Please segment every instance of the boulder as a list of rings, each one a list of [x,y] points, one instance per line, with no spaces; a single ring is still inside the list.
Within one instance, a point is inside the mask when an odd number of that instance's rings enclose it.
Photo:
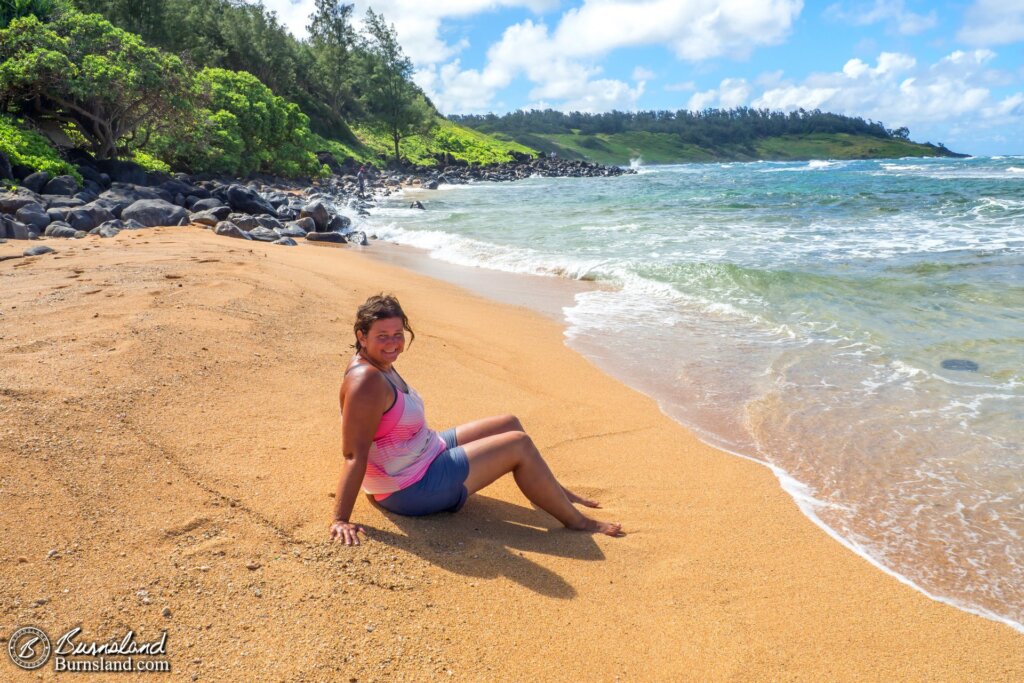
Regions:
[[[51,219],[42,205],[36,202],[32,202],[22,206],[15,214],[17,220],[30,226],[37,232],[42,232],[51,221]]]
[[[6,216],[0,216],[0,238],[6,238],[22,240],[26,240],[31,239],[31,234],[38,231],[16,219]]]
[[[42,193],[45,194],[71,196],[78,192],[78,185],[77,181],[74,177],[67,175],[62,175],[49,180],[44,187]]]
[[[315,224],[315,230],[319,232],[327,231],[331,218],[331,213],[326,203],[322,200],[317,199],[305,205],[300,212],[300,218],[312,218]]]
[[[261,214],[277,215],[272,205],[254,190],[245,186],[236,184],[228,187],[226,191],[227,204],[236,212],[256,215]]]
[[[358,229],[356,232],[351,232],[347,235],[349,244],[357,244],[362,247],[367,247],[371,245],[366,239],[366,233]]]
[[[412,203],[409,208],[413,208],[421,210],[425,210],[425,206],[419,201],[417,200]]]
[[[339,233],[329,232],[310,232],[305,236],[308,241],[336,243],[346,243],[346,238]]]
[[[305,232],[312,232],[316,231],[316,225],[314,220],[310,217],[305,217],[289,223],[288,225],[292,225],[301,229]]]
[[[230,237],[248,240],[252,239],[249,234],[243,231],[236,225],[228,221],[221,221],[214,229],[215,234]]]
[[[225,208],[224,215],[225,217],[230,212],[230,208],[225,205],[221,200],[215,197],[209,197],[207,198],[201,198],[192,205],[191,210],[197,212],[220,208]]]
[[[281,237],[305,237],[307,231],[298,226],[293,223],[288,223],[282,228],[276,231]]]
[[[94,183],[101,188],[107,188],[110,184],[110,177],[103,174],[90,165],[82,164],[77,166],[77,170],[86,183],[90,182]]]
[[[424,185],[425,189],[432,190],[437,190],[439,183],[437,179],[431,179]]]
[[[22,180],[22,186],[36,193],[41,193],[43,188],[50,179],[50,174],[45,171],[38,171],[31,174]]]
[[[278,219],[271,216],[263,215],[255,217],[259,225],[274,230],[281,230],[284,226]]]
[[[212,211],[201,211],[190,214],[190,222],[207,226],[211,228],[216,227],[217,224],[226,218],[226,216],[219,217]]]
[[[279,239],[279,235],[274,230],[261,226],[257,226],[249,231],[248,232],[251,238],[258,241],[273,242]]]
[[[0,213],[15,214],[21,207],[31,203],[36,203],[43,204],[39,195],[29,190],[23,188],[19,188],[13,192],[0,192]]]
[[[107,175],[112,182],[127,183],[143,186],[148,185],[148,178],[146,170],[136,162],[121,160],[100,160],[95,163],[95,166],[98,171]]]
[[[231,213],[225,220],[232,222],[244,231],[250,231],[259,226],[259,224],[255,217],[249,215],[244,213]]]
[[[71,197],[59,195],[47,195],[45,194],[40,196],[41,201],[48,209],[53,208],[74,208],[83,206],[87,203],[83,199],[76,197]]]
[[[289,237],[282,237],[272,242],[272,244],[282,245],[287,246],[297,246],[297,242]]]
[[[352,223],[350,218],[342,214],[338,214],[332,217],[328,225],[328,231],[342,232],[350,228]]]
[[[188,212],[183,208],[161,199],[142,199],[133,203],[122,211],[120,217],[124,220],[135,220],[147,227],[178,225],[182,219],[188,219]]]
[[[176,195],[180,194],[186,197],[190,195],[197,197],[197,199],[204,199],[210,197],[210,192],[202,188],[196,187],[179,179],[172,178],[162,183],[157,186],[172,195]]]
[[[37,245],[27,249],[23,252],[23,256],[28,257],[41,255],[49,253],[55,253],[54,249],[48,246],[42,245]]]
[[[61,238],[74,238],[79,231],[74,228],[70,225],[61,221],[54,221],[47,226],[43,234],[48,237]]]
[[[90,213],[81,209],[73,209],[67,213],[64,220],[73,228],[77,230],[89,231],[99,224]]]
[[[112,221],[97,227],[94,231],[97,234],[102,238],[111,238],[116,236],[123,229],[113,224],[116,222]]]

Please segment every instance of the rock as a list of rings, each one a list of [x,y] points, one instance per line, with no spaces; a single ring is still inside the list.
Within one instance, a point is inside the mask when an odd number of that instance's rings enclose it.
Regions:
[[[135,202],[121,212],[121,219],[126,220],[135,220],[147,227],[176,225],[184,218],[188,218],[188,212],[183,208],[161,199],[143,199]]]
[[[212,228],[217,226],[216,225],[227,217],[226,216],[218,217],[214,211],[201,211],[190,214],[190,222],[205,225]],[[228,207],[222,207],[226,209]]]
[[[413,208],[423,210],[425,210],[425,206],[419,201],[417,200],[412,203],[409,208]]]
[[[45,203],[47,209],[74,209],[80,206],[85,206],[85,200],[77,197],[66,197],[62,195],[54,194],[45,194],[38,197]]]
[[[32,230],[28,225],[8,216],[0,216],[0,238],[6,238],[22,240],[26,240],[31,239],[31,235],[39,230]]]
[[[102,238],[111,238],[116,236],[123,229],[115,224],[115,221],[111,221],[99,226],[95,229],[96,233]],[[116,223],[120,223],[120,221],[116,221]]]
[[[308,241],[336,243],[346,243],[346,238],[339,233],[329,232],[310,232],[305,236]]]
[[[260,226],[257,226],[248,231],[250,237],[254,240],[268,242],[273,242],[279,239],[279,235],[274,230]]]
[[[210,192],[203,188],[194,186],[179,179],[169,179],[164,182],[159,184],[158,187],[175,196],[181,194],[184,198],[191,195],[196,197],[200,200],[210,198]]]
[[[368,246],[368,241],[365,233],[361,231],[355,231],[347,235],[348,242],[354,244],[362,246]]]
[[[224,213],[225,218],[231,209],[225,205],[221,200],[215,197],[201,198],[193,204],[190,208],[196,212],[216,209],[220,207],[226,209]]]
[[[105,188],[109,186],[111,181],[109,176],[101,173],[92,166],[84,164],[77,165],[78,172],[82,176],[84,181],[94,183],[101,188]]]
[[[33,227],[38,232],[42,232],[51,221],[51,219],[42,205],[36,202],[31,202],[18,209],[14,216],[21,222]]]
[[[276,232],[283,237],[305,237],[307,231],[293,223],[289,223]]]
[[[439,184],[437,179],[430,180],[424,185],[425,189],[433,190],[437,190]]]
[[[129,183],[135,185],[144,186],[148,184],[148,178],[146,170],[136,162],[121,160],[100,160],[95,163],[95,166],[98,171],[107,175],[111,181],[121,183]]]
[[[162,199],[169,202],[172,198],[163,190],[122,183],[114,183],[108,191],[102,192],[98,201],[104,201],[115,217],[121,217],[121,211],[137,201],[143,199]]]
[[[231,213],[225,220],[235,223],[241,230],[250,231],[259,226],[259,224],[255,217],[242,213]]]
[[[72,196],[78,191],[78,185],[77,181],[74,177],[67,175],[63,175],[54,178],[48,181],[44,187],[42,193],[44,194]]]
[[[74,209],[67,213],[65,220],[70,226],[77,230],[89,231],[98,225],[91,214],[81,209]]]
[[[235,184],[228,187],[226,191],[226,197],[228,205],[236,212],[256,215],[263,214],[276,215],[275,209],[268,201],[264,199],[256,192],[250,188],[242,185]]]
[[[45,171],[38,171],[31,174],[24,179],[21,184],[33,192],[38,193],[42,193],[43,188],[50,179],[50,174]]]
[[[311,217],[314,221],[316,231],[327,231],[331,218],[331,214],[329,209],[324,201],[319,199],[306,204],[302,209],[300,213],[300,218]]]
[[[280,230],[285,226],[276,218],[266,215],[261,215],[256,217],[258,224],[269,229]]]
[[[315,222],[312,218],[307,216],[292,222],[288,225],[293,225],[307,232],[312,232],[316,231],[316,226]]]
[[[27,249],[23,252],[23,256],[28,257],[41,255],[51,253],[55,253],[54,249],[48,246],[42,245],[37,245]]]
[[[283,236],[276,240],[271,243],[273,244],[289,246],[297,246],[297,242],[292,238]]]
[[[90,216],[94,225],[99,225],[108,221],[117,219],[106,201],[102,200],[97,200],[80,207],[78,210]]]
[[[134,230],[143,229],[147,227],[141,223],[134,219],[129,219],[124,221],[124,229]]]
[[[170,618],[172,615],[170,608],[165,606],[162,611],[162,616],[166,618]]]
[[[338,214],[332,217],[328,225],[328,231],[342,232],[350,228],[352,223],[350,218],[342,214]]]
[[[43,234],[48,237],[63,238],[74,238],[78,231],[68,224],[61,221],[54,221],[47,226]]]
[[[15,214],[22,207],[31,203],[38,203],[45,206],[38,194],[29,190],[23,188],[19,188],[13,192],[0,192],[0,213]]]
[[[236,225],[228,221],[222,221],[217,224],[214,230],[215,234],[230,237],[248,240],[252,239],[249,234],[243,231]]]

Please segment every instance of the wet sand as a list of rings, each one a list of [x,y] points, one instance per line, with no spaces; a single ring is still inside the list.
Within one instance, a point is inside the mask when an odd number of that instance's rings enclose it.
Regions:
[[[564,345],[560,325],[541,314],[480,298],[460,288],[370,259],[356,250],[304,244],[296,248],[230,240],[197,228],[163,228],[77,241],[49,240],[58,254],[0,262],[0,574],[1,636],[32,623],[55,637],[77,624],[90,639],[103,640],[129,629],[148,639],[166,629],[173,674],[138,674],[138,680],[858,680],[1021,680],[1024,676],[1024,636],[1010,628],[930,600],[843,548],[803,516],[766,467],[716,451],[661,413],[654,401],[611,379]],[[356,549],[330,543],[327,534],[341,460],[337,392],[351,341],[351,319],[358,302],[381,290],[400,297],[418,336],[397,367],[426,400],[429,421],[437,430],[498,412],[517,414],[565,485],[604,502],[603,517],[622,522],[629,535],[618,540],[569,532],[527,503],[508,477],[472,498],[461,514],[412,519],[387,514],[360,498],[354,514],[371,539]],[[36,679],[3,662],[3,678]],[[0,254],[19,253],[26,244],[7,242]]]

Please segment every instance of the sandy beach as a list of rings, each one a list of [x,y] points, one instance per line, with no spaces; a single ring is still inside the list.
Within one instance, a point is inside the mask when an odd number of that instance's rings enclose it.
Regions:
[[[553,320],[369,258],[355,249],[306,244],[293,248],[227,239],[190,227],[123,232],[114,239],[48,240],[58,253],[0,262],[0,637],[32,624],[54,637],[75,626],[97,641],[132,630],[145,639],[166,631],[171,674],[120,675],[119,680],[469,680],[865,680],[1012,681],[1024,679],[1024,634],[929,599],[845,549],[803,515],[767,467],[717,451],[662,414],[655,402],[612,379],[563,344],[562,328]],[[563,483],[604,503],[603,518],[622,522],[628,535],[618,540],[569,532],[528,504],[508,477],[470,499],[462,513],[417,519],[391,516],[360,498],[352,518],[367,528],[369,542],[354,549],[330,543],[327,533],[341,461],[337,393],[352,341],[351,322],[356,305],[381,290],[400,297],[417,337],[396,366],[425,399],[429,424],[437,430],[501,412],[517,414]],[[22,673],[3,654],[2,680],[53,679],[52,665]],[[0,256],[21,252],[26,243],[0,243]]]

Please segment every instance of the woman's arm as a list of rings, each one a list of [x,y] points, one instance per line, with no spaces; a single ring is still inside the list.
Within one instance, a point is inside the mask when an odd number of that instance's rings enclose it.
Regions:
[[[342,407],[342,449],[344,457],[341,474],[335,497],[336,501],[331,529],[331,537],[348,545],[359,544],[358,533],[366,533],[362,528],[349,521],[366,469],[369,449],[390,395],[390,386],[374,373],[356,369],[347,376],[339,397]]]

